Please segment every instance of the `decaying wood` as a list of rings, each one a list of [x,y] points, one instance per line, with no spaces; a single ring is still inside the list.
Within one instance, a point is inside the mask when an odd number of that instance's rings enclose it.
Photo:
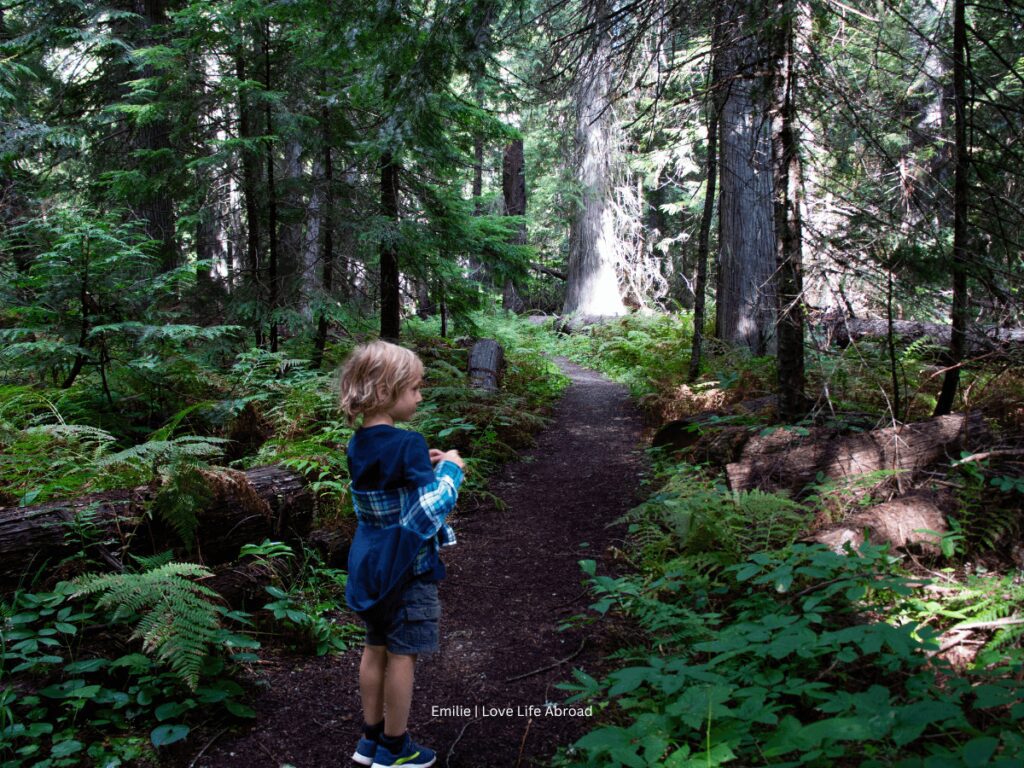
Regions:
[[[739,402],[727,408],[710,411],[703,411],[692,416],[668,422],[659,428],[652,439],[652,447],[667,447],[673,450],[679,450],[695,445],[711,431],[719,431],[729,425],[729,417],[747,416],[773,410],[776,403],[776,397],[772,395]],[[744,429],[749,437],[752,433]],[[744,446],[739,444],[738,449]]]
[[[311,531],[305,542],[316,551],[325,565],[334,568],[346,568],[348,555],[355,530],[355,518],[345,518],[348,524],[335,528],[321,528]]]
[[[294,558],[276,558],[269,560],[247,558],[243,561],[214,566],[212,577],[203,580],[203,585],[219,593],[232,608],[251,610],[259,609],[272,599],[265,590],[266,586],[283,581],[294,568]]]
[[[504,366],[504,353],[500,344],[492,339],[481,339],[474,344],[469,354],[469,371],[472,388],[490,391],[495,391],[499,389]]]
[[[181,541],[165,524],[148,516],[147,507],[157,489],[147,486],[128,490],[118,490],[32,506],[0,508],[0,585],[13,585],[83,549],[102,547],[122,560],[124,552],[143,554],[181,548]],[[235,560],[242,544],[259,542],[266,538],[280,540],[297,539],[310,530],[314,508],[313,496],[301,474],[276,466],[266,466],[243,472],[212,473],[213,499],[199,515],[194,558],[209,565]]]
[[[828,319],[819,324],[820,335],[842,347],[866,338],[885,338],[888,334],[888,322],[883,319],[865,319],[837,317]],[[994,326],[982,327],[976,326],[968,329],[968,355],[973,356],[1004,353],[1012,349],[1024,350],[1024,328],[1005,328]],[[927,338],[943,351],[949,346],[951,332],[950,325],[906,320],[894,320],[893,332],[905,342],[912,342],[922,338]]]
[[[949,497],[926,492],[917,492],[866,508],[853,514],[840,524],[819,530],[811,536],[810,540],[825,544],[837,552],[842,552],[848,542],[855,551],[866,539],[874,544],[888,544],[897,549],[917,548],[934,555],[938,554],[940,537],[948,530],[946,515],[952,505]]]
[[[830,480],[849,479],[879,470],[893,470],[903,473],[911,473],[928,465],[954,456],[962,448],[976,445],[987,436],[987,429],[980,412],[937,417],[926,421],[871,431],[795,448],[770,455],[755,455],[728,465],[726,469],[730,488],[741,491],[757,488],[769,491],[787,490],[796,493],[817,480],[819,474]]]

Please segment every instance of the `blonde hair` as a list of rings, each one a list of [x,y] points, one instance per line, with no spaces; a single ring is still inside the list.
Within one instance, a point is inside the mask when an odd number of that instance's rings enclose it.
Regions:
[[[375,341],[357,347],[344,362],[339,375],[339,403],[349,422],[353,424],[358,416],[385,410],[395,403],[403,388],[416,385],[421,379],[424,371],[423,363],[412,350],[384,341]]]

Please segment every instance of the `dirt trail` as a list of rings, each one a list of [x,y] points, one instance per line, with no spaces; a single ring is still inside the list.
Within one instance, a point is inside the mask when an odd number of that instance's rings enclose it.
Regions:
[[[548,765],[558,745],[567,745],[588,730],[587,716],[545,714],[547,702],[562,702],[567,695],[554,687],[576,666],[597,667],[610,642],[603,624],[557,631],[563,620],[584,610],[589,601],[581,582],[578,559],[604,560],[607,547],[621,537],[622,530],[606,526],[636,502],[641,421],[624,387],[566,361],[558,361],[574,382],[555,409],[553,422],[538,436],[537,446],[497,472],[488,487],[505,503],[457,513],[454,524],[460,543],[445,554],[449,578],[440,586],[443,609],[441,651],[419,663],[410,729],[415,739],[438,751],[438,766],[465,768]],[[183,764],[213,768],[282,768],[330,768],[348,765],[361,722],[357,684],[358,650],[326,659],[274,656],[264,670],[265,687],[256,702],[257,726],[238,736],[220,735],[196,761],[194,752]]]

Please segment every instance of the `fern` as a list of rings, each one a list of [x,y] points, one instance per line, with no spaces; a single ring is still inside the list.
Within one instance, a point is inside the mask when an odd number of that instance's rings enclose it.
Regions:
[[[175,531],[190,552],[194,546],[195,534],[198,524],[198,513],[209,504],[214,495],[201,468],[193,464],[181,462],[172,466],[169,472],[161,473],[162,484],[152,503],[152,510]]]
[[[963,481],[957,492],[957,510],[954,516],[964,534],[966,554],[973,555],[998,548],[1001,544],[1018,540],[1021,532],[1021,519],[1019,509],[1010,504],[1005,503],[1003,495],[993,493],[986,476],[980,469],[967,464],[959,468]]]
[[[728,519],[739,550],[744,555],[787,546],[793,543],[807,525],[807,511],[805,507],[782,494],[755,490],[734,494],[733,500],[737,513]]]
[[[221,454],[223,445],[229,441],[223,438],[187,436],[164,440],[152,440],[104,457],[98,463],[98,468],[103,468],[121,465],[142,469],[152,468],[185,460],[202,461],[217,457]]]
[[[85,575],[73,581],[76,596],[102,593],[96,604],[101,608],[112,610],[114,619],[128,619],[141,614],[132,638],[141,638],[144,650],[165,663],[193,690],[198,686],[200,670],[209,650],[221,641],[219,594],[190,579],[211,577],[211,572],[196,564],[171,562],[138,574]]]
[[[994,578],[980,578],[972,581],[946,606],[947,614],[963,619],[952,628],[970,629],[974,625],[993,630],[993,635],[979,653],[975,664],[982,668],[996,662],[1009,653],[1020,654],[1020,648],[1024,640],[1024,624],[1015,623],[1024,619],[1024,584],[1012,576]]]
[[[698,472],[684,469],[673,475],[661,491],[626,515],[626,520],[634,522],[630,529],[634,546],[641,550],[644,561],[659,563],[672,554],[695,556],[715,555],[709,566],[728,565],[751,553],[787,546],[796,540],[806,525],[807,512],[805,507],[783,495],[757,490],[735,494],[713,484]]]

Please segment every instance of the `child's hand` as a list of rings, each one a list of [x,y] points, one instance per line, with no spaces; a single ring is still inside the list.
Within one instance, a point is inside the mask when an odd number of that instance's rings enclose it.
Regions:
[[[457,465],[460,469],[464,469],[465,465],[463,460],[457,450],[442,451],[438,449],[429,449],[429,455],[431,463],[434,464],[447,460]]]

